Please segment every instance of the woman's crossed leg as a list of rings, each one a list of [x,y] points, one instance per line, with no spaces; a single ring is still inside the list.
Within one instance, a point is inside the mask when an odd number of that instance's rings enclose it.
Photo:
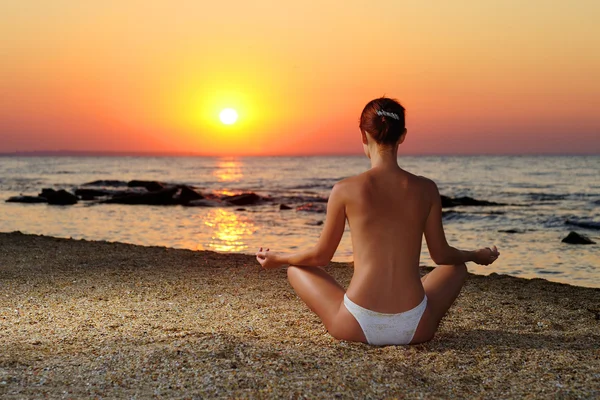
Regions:
[[[366,343],[366,338],[360,326],[356,320],[343,304],[345,290],[321,267],[310,267],[290,266],[287,270],[288,279],[297,294],[321,320],[329,333],[336,339],[360,342]],[[465,264],[453,266],[439,266],[422,278],[424,289],[428,299],[427,308],[424,313],[411,343],[421,343],[432,339],[442,319],[459,294],[467,275],[467,270]]]

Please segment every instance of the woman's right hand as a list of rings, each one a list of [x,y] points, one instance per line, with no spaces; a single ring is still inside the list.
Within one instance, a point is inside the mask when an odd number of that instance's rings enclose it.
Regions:
[[[262,246],[256,254],[256,259],[261,265],[264,269],[273,269],[278,268],[284,265],[281,260],[278,254],[269,251],[268,247],[264,252]]]
[[[488,247],[474,251],[474,253],[472,261],[480,265],[488,265],[493,263],[498,258],[500,254],[496,246],[492,246],[492,248]]]

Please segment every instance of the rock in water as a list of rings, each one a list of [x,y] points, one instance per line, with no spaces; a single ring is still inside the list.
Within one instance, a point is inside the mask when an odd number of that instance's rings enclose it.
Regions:
[[[171,205],[180,204],[173,197],[179,189],[176,187],[171,187],[159,191],[136,194],[130,194],[122,196],[117,196],[110,199],[101,201],[101,203],[116,204],[141,205]]]
[[[154,192],[159,191],[165,188],[165,184],[161,182],[153,181],[133,180],[128,182],[127,186],[130,187],[142,187],[146,188],[149,192]]]
[[[442,208],[446,208],[455,206],[452,199],[450,197],[442,195],[440,195],[442,206]]]
[[[192,188],[184,185],[179,188],[181,189],[179,195],[175,197],[183,204],[187,204],[191,201],[198,200],[205,198],[199,193]]]
[[[224,197],[223,200],[231,204],[240,206],[251,205],[258,203],[261,199],[261,197],[254,193],[250,192],[251,193],[243,193],[239,195],[229,196]]]
[[[47,203],[47,199],[43,197],[37,196],[13,196],[6,200],[6,202],[21,203]]]
[[[48,204],[55,205],[72,205],[78,203],[78,197],[62,189],[57,191],[53,189],[48,189],[46,188],[42,190],[39,196],[47,199]]]
[[[562,239],[562,242],[570,244],[597,244],[586,236],[573,231],[571,231],[568,235],[568,236]]]
[[[487,201],[483,200],[479,200],[466,196],[455,198],[451,198],[447,196],[440,195],[442,204],[442,208],[446,208],[458,206],[503,206],[507,204]]]

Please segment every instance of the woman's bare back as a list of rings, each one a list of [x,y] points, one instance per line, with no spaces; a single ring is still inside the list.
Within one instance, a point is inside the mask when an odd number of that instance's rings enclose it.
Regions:
[[[419,260],[424,229],[431,205],[427,180],[397,168],[373,168],[357,176],[347,179],[341,183],[346,205],[346,216],[351,230],[354,260],[354,274],[347,292],[348,296],[362,306],[371,310],[386,313],[399,313],[413,308],[423,300],[424,291],[419,272]]]

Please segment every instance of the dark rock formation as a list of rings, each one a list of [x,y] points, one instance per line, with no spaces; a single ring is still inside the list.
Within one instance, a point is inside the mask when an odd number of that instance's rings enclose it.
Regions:
[[[507,204],[486,201],[482,200],[478,200],[467,196],[456,198],[451,198],[447,196],[441,195],[442,208],[448,208],[458,206],[502,206]]]
[[[53,189],[49,189],[45,188],[38,196],[47,199],[48,204],[55,205],[72,205],[78,203],[78,197],[62,189],[57,191]]]
[[[505,233],[513,234],[520,233],[524,233],[524,231],[523,230],[513,229],[508,229],[504,230],[498,230],[498,232]]]
[[[21,203],[47,203],[47,199],[43,197],[37,196],[13,196],[6,200],[6,202]]]
[[[149,192],[156,192],[165,189],[165,184],[161,182],[153,181],[136,180],[132,180],[127,183],[128,188],[129,187],[142,187],[146,188]]]
[[[287,205],[282,203],[282,204],[279,205],[279,209],[282,210],[290,210],[293,208]]]
[[[247,193],[243,193],[239,195],[229,196],[224,197],[222,200],[230,204],[241,206],[249,205],[253,205],[258,203],[261,201],[261,197],[254,193],[251,192]]]
[[[321,203],[307,203],[297,207],[296,208],[297,211],[303,211],[320,213],[324,213],[326,210],[325,204]]]
[[[570,244],[595,244],[597,243],[593,241],[586,236],[581,234],[579,234],[573,231],[571,231],[566,237],[562,239],[562,242]]]
[[[116,196],[110,199],[101,201],[101,203],[112,204],[146,205],[172,205],[179,204],[178,200],[173,197],[180,190],[176,187],[170,187],[162,190],[144,193],[132,193]]]
[[[190,202],[190,201],[199,200],[204,198],[204,196],[203,196],[192,188],[188,186],[184,185],[180,186],[180,191],[176,198],[182,204],[186,204]]]

